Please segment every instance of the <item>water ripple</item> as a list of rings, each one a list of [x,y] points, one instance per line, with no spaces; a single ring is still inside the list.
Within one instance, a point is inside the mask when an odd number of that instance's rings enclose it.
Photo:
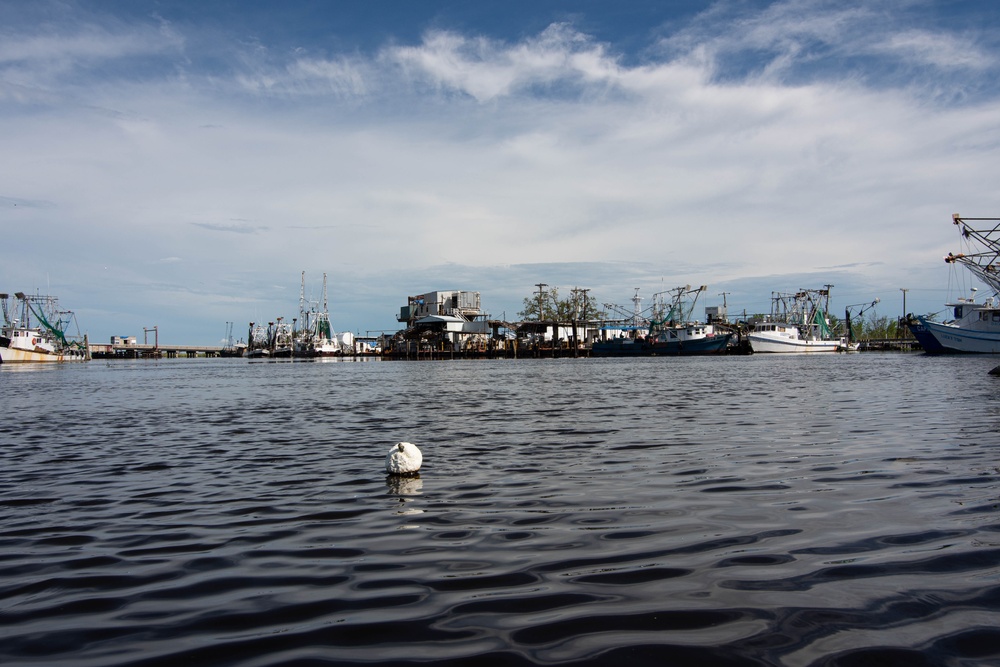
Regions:
[[[1000,660],[1000,588],[997,584],[1000,403],[989,359],[883,355],[782,358],[760,356],[722,359],[546,360],[420,363],[248,364],[241,360],[181,360],[87,365],[4,374],[9,417],[1,426],[0,511],[0,664],[64,666],[405,664],[552,665],[979,665]],[[419,478],[387,478],[380,467],[389,446],[400,439],[419,443],[426,459]]]

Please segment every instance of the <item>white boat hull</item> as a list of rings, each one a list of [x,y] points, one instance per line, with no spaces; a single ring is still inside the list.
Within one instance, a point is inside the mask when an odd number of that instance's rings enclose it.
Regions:
[[[7,347],[0,347],[0,362],[7,363],[66,362],[70,362],[87,361],[87,356],[82,352],[62,353],[39,352]]]
[[[750,333],[748,337],[750,342],[750,346],[754,353],[811,353],[836,352],[842,343],[836,340],[814,340],[790,338],[779,338]]]
[[[1000,327],[991,327],[995,330],[979,330],[931,321],[919,317],[920,322],[933,337],[946,351],[953,352],[983,354],[1000,354]]]

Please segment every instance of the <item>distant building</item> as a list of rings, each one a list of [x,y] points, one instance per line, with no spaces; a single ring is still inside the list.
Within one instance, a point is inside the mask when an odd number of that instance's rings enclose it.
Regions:
[[[417,346],[439,350],[462,350],[487,344],[490,331],[486,313],[481,310],[480,292],[448,290],[431,292],[408,297],[406,306],[401,307],[397,320],[408,325],[398,336],[404,346]]]
[[[134,336],[129,336],[125,337],[121,336],[111,336],[111,346],[137,346],[137,338]]]
[[[412,325],[421,318],[434,315],[459,317],[466,320],[472,320],[483,315],[480,304],[480,293],[467,291],[437,291],[408,297],[408,305],[401,308],[397,321]]]
[[[708,323],[727,322],[728,320],[727,310],[725,306],[712,306],[705,308],[706,320]]]

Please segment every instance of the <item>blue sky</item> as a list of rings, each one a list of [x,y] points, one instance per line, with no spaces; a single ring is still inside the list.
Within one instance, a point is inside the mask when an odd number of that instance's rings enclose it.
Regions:
[[[833,285],[833,310],[880,297],[879,314],[897,316],[906,287],[908,311],[933,312],[975,284],[940,259],[963,248],[950,216],[1000,217],[1000,3],[939,1],[503,2],[0,2],[0,290],[56,293],[95,342],[158,325],[163,342],[213,344],[232,320],[240,333],[249,321],[297,316],[302,270],[308,299],[319,299],[323,273],[328,274],[331,316],[338,331],[392,330],[407,295],[440,289],[474,289],[491,315],[513,320],[536,283],[589,289],[599,302],[627,304],[636,287],[644,295],[686,284],[710,286],[705,306],[727,299],[731,312],[767,312],[771,293]]]

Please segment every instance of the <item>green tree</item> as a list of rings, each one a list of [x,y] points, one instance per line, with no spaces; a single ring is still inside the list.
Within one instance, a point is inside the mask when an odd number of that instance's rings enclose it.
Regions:
[[[568,297],[560,298],[558,287],[553,287],[541,293],[541,298],[538,293],[524,298],[522,310],[517,315],[523,320],[571,321],[575,319],[582,321],[605,318],[605,313],[597,308],[595,299],[589,296],[588,291],[577,289],[573,289]]]
[[[879,316],[873,312],[864,323],[863,336],[870,339],[881,339],[896,338],[898,333],[897,319],[886,316]]]

